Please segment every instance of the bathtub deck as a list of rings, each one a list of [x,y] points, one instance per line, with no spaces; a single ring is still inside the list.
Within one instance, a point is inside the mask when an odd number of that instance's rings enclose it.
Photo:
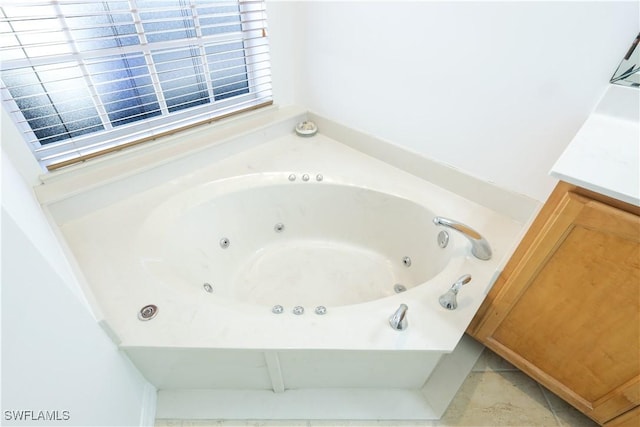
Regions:
[[[347,147],[319,133],[312,138],[302,140],[294,135],[283,136],[172,181],[116,200],[105,206],[90,203],[95,196],[82,194],[55,207],[55,215],[64,219],[61,229],[86,278],[88,291],[98,302],[98,316],[122,346],[271,349],[294,348],[305,349],[406,350],[452,352],[515,244],[523,224]],[[281,256],[269,255],[250,264],[238,281],[245,284],[245,295],[253,287],[265,285],[266,292],[256,296],[263,304],[244,302],[215,293],[216,282],[212,281],[214,293],[204,292],[202,286],[209,278],[192,275],[194,280],[173,280],[171,275],[181,267],[188,275],[198,266],[196,257],[186,254],[169,269],[151,274],[144,264],[155,264],[153,249],[162,242],[149,241],[147,254],[135,243],[152,210],[172,197],[204,185],[231,191],[257,179],[271,183],[309,189],[305,194],[312,201],[314,188],[330,190],[330,186],[371,189],[432,208],[437,215],[453,218],[480,230],[493,246],[494,256],[490,261],[481,261],[470,255],[468,241],[459,235],[451,234],[453,258],[426,286],[412,286],[411,280],[402,276],[402,268],[388,268],[389,261],[361,251],[348,256],[346,247],[323,248],[316,242],[301,250],[281,246]],[[354,291],[361,299],[357,304],[333,306],[323,299],[339,295],[352,298],[338,285],[372,279],[364,288],[369,293],[368,286],[387,288],[386,297],[367,301],[373,294],[362,295],[363,290]],[[458,310],[448,311],[439,306],[438,299],[462,274],[471,274],[474,280],[460,292]],[[389,327],[388,319],[402,303],[409,305],[409,329],[400,334]],[[436,242],[421,241],[409,234],[416,249],[410,254],[397,252],[391,260],[399,263],[405,254],[414,260],[413,270],[425,264],[415,261],[421,256],[420,245],[437,247]],[[277,286],[300,283],[300,278],[319,285],[317,297],[306,288],[289,292],[276,290]],[[288,182],[287,177],[292,171],[300,176],[300,172],[323,173],[324,182]],[[137,312],[148,303],[158,305],[159,313],[151,322],[139,322]],[[223,255],[217,243],[221,236],[210,237],[214,256],[232,255],[237,239]],[[292,305],[302,305],[296,298],[304,298],[308,301],[304,317],[291,314]],[[284,314],[276,316],[270,312],[274,304],[288,305]],[[317,316],[312,312],[317,304],[330,308],[326,316]],[[393,285],[405,282],[409,291],[398,294],[392,293]],[[310,252],[308,268],[291,268],[301,263],[305,251]],[[372,231],[372,239],[388,234],[393,227]],[[284,299],[265,301],[269,293],[277,294]],[[273,223],[268,223],[264,232],[274,236]],[[193,227],[193,235],[198,236],[198,227]],[[240,173],[241,180],[231,179]],[[185,250],[191,247],[186,239]]]

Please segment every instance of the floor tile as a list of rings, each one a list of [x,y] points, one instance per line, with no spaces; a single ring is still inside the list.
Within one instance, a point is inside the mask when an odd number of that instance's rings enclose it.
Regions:
[[[480,356],[478,360],[472,369],[472,372],[477,372],[492,371],[496,372],[507,371],[518,371],[518,369],[501,357],[499,356],[488,348],[485,348]]]
[[[544,395],[548,401],[552,411],[555,415],[561,427],[596,427],[599,425],[569,404],[547,389],[541,386]]]
[[[462,386],[438,425],[443,426],[544,426],[559,426],[538,384],[520,371],[488,372],[472,372]]]

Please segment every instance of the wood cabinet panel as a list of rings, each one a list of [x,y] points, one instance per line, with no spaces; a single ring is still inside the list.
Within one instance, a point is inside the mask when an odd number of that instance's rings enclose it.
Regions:
[[[604,427],[636,427],[640,426],[640,406],[632,410],[625,413],[606,423]]]
[[[524,240],[526,248],[517,250],[506,269],[509,273],[496,282],[488,300],[469,330],[472,335],[598,422],[604,423],[640,404],[640,218],[636,215],[570,192],[555,193],[553,209],[543,210],[542,220],[534,224]]]

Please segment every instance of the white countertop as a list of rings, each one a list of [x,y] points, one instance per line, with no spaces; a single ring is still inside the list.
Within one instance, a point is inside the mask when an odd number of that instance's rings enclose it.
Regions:
[[[559,179],[640,207],[640,118],[635,110],[640,104],[640,90],[633,88],[624,91],[614,88],[607,92],[594,113],[591,114],[549,173]],[[618,108],[612,109],[612,92],[616,99],[616,107],[626,104],[631,109],[621,113]],[[625,97],[624,102],[618,102],[621,94]]]

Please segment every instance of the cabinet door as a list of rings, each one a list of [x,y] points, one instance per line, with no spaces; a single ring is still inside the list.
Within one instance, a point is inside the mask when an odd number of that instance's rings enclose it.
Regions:
[[[640,217],[572,193],[566,193],[553,213],[500,290],[475,334],[481,341],[596,421],[604,423],[640,404]]]
[[[640,426],[640,406],[629,411],[606,423],[604,427],[636,427]]]

